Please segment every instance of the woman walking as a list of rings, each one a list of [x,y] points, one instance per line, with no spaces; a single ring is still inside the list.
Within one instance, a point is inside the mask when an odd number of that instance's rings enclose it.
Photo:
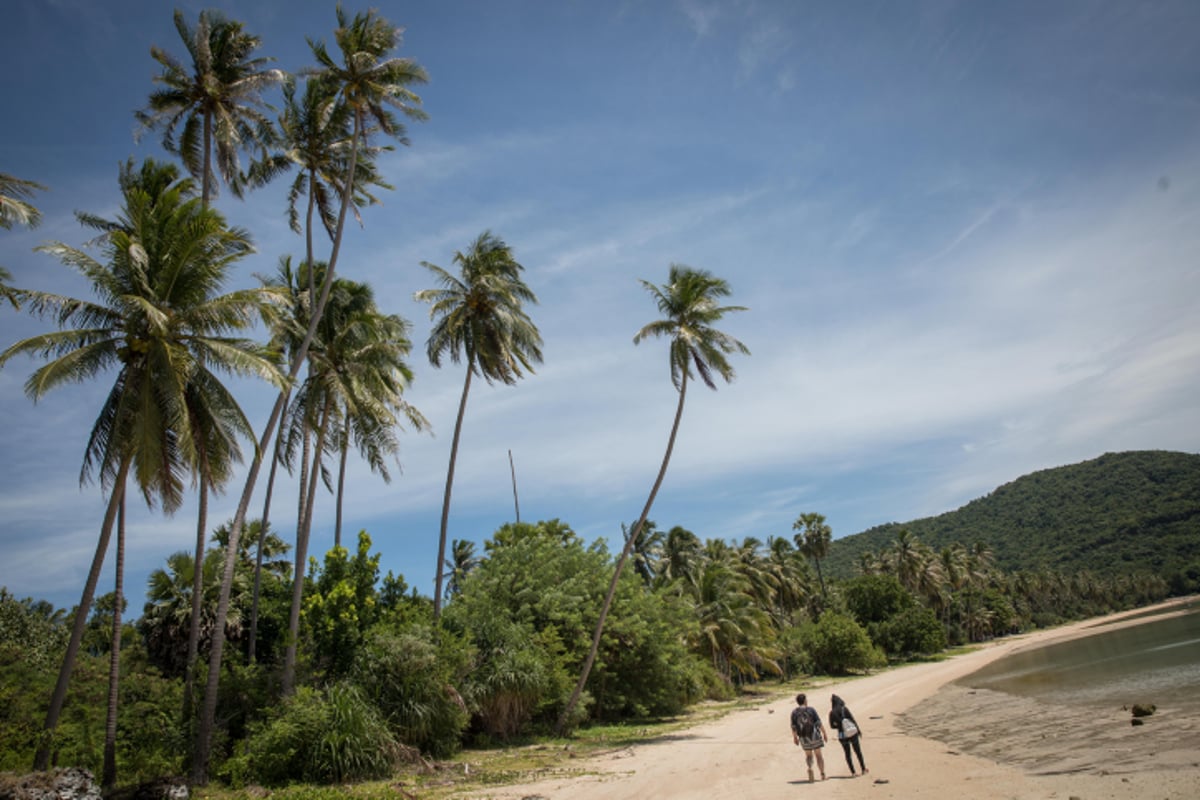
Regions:
[[[829,715],[830,728],[838,732],[838,739],[843,749],[846,761],[852,776],[856,775],[854,766],[851,756],[851,747],[857,757],[862,775],[868,773],[861,750],[861,731],[852,714],[840,697],[835,694],[832,698],[832,708]]]

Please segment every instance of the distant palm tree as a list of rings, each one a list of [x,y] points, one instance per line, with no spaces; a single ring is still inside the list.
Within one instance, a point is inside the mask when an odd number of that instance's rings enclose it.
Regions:
[[[80,480],[86,483],[97,471],[110,497],[95,554],[46,718],[46,731],[56,727],[128,475],[133,477],[148,504],[158,501],[168,513],[178,507],[198,440],[185,411],[187,390],[207,368],[279,381],[278,373],[256,344],[226,334],[251,326],[263,300],[256,290],[217,295],[233,263],[251,250],[245,232],[228,228],[219,214],[203,207],[190,180],[179,180],[175,167],[148,161],[137,171],[131,162],[121,169],[121,187],[125,202],[121,218],[114,223],[81,213],[80,221],[103,232],[100,243],[108,263],[101,263],[84,251],[56,243],[42,247],[90,280],[99,303],[35,291],[22,292],[33,314],[55,318],[61,330],[19,341],[0,355],[0,366],[20,352],[51,358],[28,379],[25,392],[35,400],[61,384],[82,382],[111,367],[117,368],[117,376],[89,437]],[[50,761],[47,744],[36,753],[35,769],[44,770]]]
[[[343,235],[346,215],[353,198],[359,148],[365,145],[373,127],[390,136],[403,135],[403,127],[389,109],[393,107],[412,119],[424,119],[426,114],[417,107],[421,100],[409,87],[427,80],[426,72],[413,60],[387,56],[401,41],[401,30],[373,11],[348,19],[339,5],[335,35],[343,63],[334,62],[323,43],[308,42],[320,66],[311,76],[331,86],[342,102],[354,110],[353,144],[346,172],[350,191],[344,191],[325,279],[313,308],[305,335],[291,361],[288,380],[295,380],[306,360],[308,350],[332,288]],[[217,626],[210,654],[204,704],[196,738],[195,755],[190,777],[193,785],[206,785],[224,641],[222,625]],[[262,453],[267,451],[288,399],[282,391],[273,407],[260,441],[256,457],[252,460],[231,529],[230,546],[236,550],[261,466]],[[227,614],[234,568],[228,563],[223,574],[217,621]]]
[[[146,109],[134,113],[144,130],[162,128],[164,149],[179,156],[189,173],[202,182],[202,201],[206,206],[217,193],[213,162],[225,183],[240,197],[238,151],[252,146],[265,147],[274,137],[261,92],[288,80],[284,70],[264,68],[271,59],[253,56],[261,43],[260,38],[244,32],[242,23],[227,19],[215,11],[201,11],[194,30],[186,21],[181,10],[174,13],[175,26],[187,50],[190,63],[185,63],[158,47],[151,47],[151,56],[163,67],[155,82],[165,87],[151,93]]]
[[[828,604],[828,598],[820,567],[820,561],[827,556],[832,536],[831,528],[825,522],[825,517],[821,514],[813,512],[801,514],[793,525],[793,530],[799,531],[794,537],[798,549],[807,557],[812,560],[816,568],[821,589],[823,603]]]
[[[520,277],[524,268],[515,258],[510,247],[486,230],[474,240],[466,252],[456,252],[453,261],[459,268],[458,277],[428,261],[421,264],[434,274],[440,288],[419,291],[415,295],[416,300],[431,303],[430,315],[434,322],[427,344],[427,353],[433,367],[440,367],[445,354],[455,363],[466,360],[467,369],[452,441],[441,519],[434,600],[434,621],[440,620],[443,576],[449,511],[457,453],[472,376],[479,375],[489,383],[496,381],[511,385],[523,376],[523,370],[533,373],[532,364],[542,362],[540,333],[524,309],[525,303],[537,303],[537,298]]]
[[[445,566],[449,571],[446,593],[448,597],[455,595],[461,592],[463,582],[472,571],[480,565],[480,559],[475,553],[475,542],[455,539],[451,544],[451,558],[446,561]]]
[[[635,345],[647,337],[664,337],[670,339],[669,362],[672,382],[680,395],[665,454],[659,471],[642,513],[633,528],[617,561],[612,579],[600,612],[591,647],[572,695],[559,718],[558,727],[561,733],[579,700],[596,657],[608,612],[611,606],[622,570],[634,543],[638,540],[665,476],[682,416],[688,383],[693,371],[709,388],[716,389],[713,372],[729,383],[735,378],[735,372],[725,356],[736,352],[749,355],[749,351],[740,341],[712,327],[728,313],[746,309],[740,306],[720,306],[719,301],[731,293],[728,283],[703,270],[698,270],[679,264],[671,264],[667,283],[661,287],[642,279],[641,284],[652,294],[664,318],[644,326],[634,337]]]
[[[667,584],[677,581],[683,581],[694,585],[696,568],[701,549],[701,542],[695,534],[680,526],[675,526],[667,532],[663,545],[663,552],[658,575],[660,585]]]

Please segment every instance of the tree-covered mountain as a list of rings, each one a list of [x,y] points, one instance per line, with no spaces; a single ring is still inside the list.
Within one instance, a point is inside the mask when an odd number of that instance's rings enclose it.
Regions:
[[[826,565],[831,576],[850,577],[864,553],[881,551],[893,543],[897,533],[905,528],[935,551],[957,542],[969,546],[981,541],[993,550],[996,565],[1007,571],[1055,570],[1063,573],[1086,569],[1100,575],[1150,570],[1168,579],[1190,571],[1200,580],[1200,454],[1164,451],[1109,453],[1078,464],[1038,471],[1014,480],[952,512],[904,523],[887,523],[832,542]]]

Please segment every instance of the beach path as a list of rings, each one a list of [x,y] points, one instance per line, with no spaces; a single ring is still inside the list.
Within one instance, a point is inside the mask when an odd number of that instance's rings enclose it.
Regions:
[[[1056,747],[1056,740],[1034,735],[1025,739],[1026,754],[1009,749],[1003,761],[973,754],[932,736],[946,737],[945,731],[923,730],[922,716],[954,710],[982,730],[1012,727],[1007,711],[954,686],[939,694],[944,686],[1015,650],[1087,634],[1096,620],[1003,639],[972,652],[939,662],[910,665],[868,676],[802,689],[826,719],[832,693],[840,694],[861,722],[864,733],[862,747],[870,774],[851,779],[839,744],[832,742],[824,749],[827,780],[808,784],[803,752],[792,743],[788,719],[795,700],[787,696],[647,743],[571,763],[582,775],[464,793],[458,797],[500,800],[623,800],[627,798],[653,798],[666,800],[717,799],[869,798],[873,800],[958,797],[997,800],[1044,798],[1194,800],[1200,797],[1200,751],[1192,750],[1190,739],[1200,734],[1200,720],[1183,721],[1183,743],[1173,732],[1166,743],[1159,732],[1122,729],[1118,735],[1128,737],[1129,749],[1119,769],[1097,768],[1095,761],[1105,757],[1102,749],[1090,760],[1063,754],[1061,770],[1029,769],[1020,756],[1044,755]],[[913,708],[906,721],[899,715]]]

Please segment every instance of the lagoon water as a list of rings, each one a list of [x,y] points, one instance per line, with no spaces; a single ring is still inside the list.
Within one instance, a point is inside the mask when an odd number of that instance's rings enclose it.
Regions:
[[[1065,705],[1108,707],[1152,702],[1161,709],[1169,708],[1200,713],[1200,602],[1191,603],[1185,613],[1157,618],[1151,617],[1140,624],[1106,630],[1101,625],[1093,635],[1007,656],[958,681],[972,688],[991,689]]]

